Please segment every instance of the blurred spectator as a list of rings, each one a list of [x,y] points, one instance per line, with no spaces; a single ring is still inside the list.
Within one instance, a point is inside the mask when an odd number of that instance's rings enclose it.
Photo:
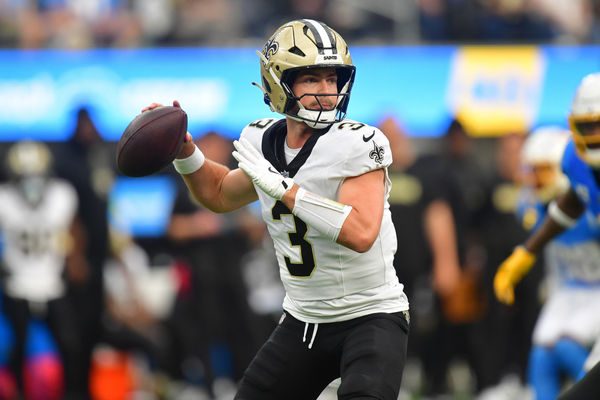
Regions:
[[[593,10],[598,7],[598,2],[591,0],[529,0],[527,6],[529,11],[536,14],[552,23],[555,39],[560,42],[567,43],[584,43],[591,40],[594,23],[595,18],[597,23],[597,15]]]
[[[507,43],[593,43],[598,36],[598,3],[591,0],[454,0],[450,1],[436,0],[375,0],[368,2],[344,0],[290,0],[275,2],[260,0],[90,0],[83,1],[62,0],[0,0],[0,47],[47,48],[137,47],[151,45],[179,46],[184,45],[239,45],[244,42],[253,45],[262,42],[261,38],[289,19],[298,18],[310,18],[322,20],[356,43],[371,43],[388,44],[432,42],[451,43],[480,42]]]
[[[133,392],[144,393],[153,393],[157,391],[156,384],[160,377],[174,377],[178,367],[176,357],[172,350],[174,339],[170,335],[166,321],[170,318],[176,292],[176,276],[171,265],[151,266],[148,254],[127,234],[111,229],[111,256],[107,261],[104,271],[106,308],[102,320],[103,333],[100,342],[100,346],[96,346],[92,365],[91,384],[92,397],[96,400],[112,400],[118,398],[129,399]],[[108,371],[121,368],[117,383]]]
[[[456,392],[471,391],[475,390],[475,385],[480,385],[483,379],[480,375],[485,361],[485,344],[480,341],[476,328],[485,311],[487,305],[482,297],[482,290],[480,281],[483,268],[483,259],[481,237],[479,230],[479,215],[485,202],[485,177],[474,153],[474,143],[459,121],[452,119],[441,141],[442,146],[439,153],[431,155],[428,160],[436,189],[449,208],[453,220],[456,258],[460,268],[458,282],[451,291],[441,294],[435,299],[439,310],[438,325],[434,333],[435,347],[430,347],[428,376],[432,383],[431,390],[435,393],[444,393],[449,390]],[[449,379],[458,370],[464,371],[468,378],[460,382]]]
[[[56,174],[74,185],[79,201],[78,216],[82,223],[77,234],[81,239],[85,258],[89,266],[89,272],[85,279],[69,286],[69,295],[75,307],[84,343],[81,355],[80,371],[89,371],[93,348],[98,341],[101,331],[101,317],[104,307],[103,268],[109,251],[107,212],[107,197],[114,179],[114,144],[104,142],[95,126],[88,109],[80,107],[77,111],[72,137],[67,141],[57,144]]]
[[[568,1],[538,0],[457,0],[451,2],[439,0],[418,0],[421,37],[427,41],[458,42],[533,43],[567,42],[576,43],[585,43],[591,40],[594,21],[593,2],[588,0]]]
[[[409,139],[403,135],[401,129],[393,119],[385,119],[380,126],[390,139],[394,162],[390,170],[390,178],[393,183],[390,198],[391,211],[396,223],[398,236],[397,271],[411,296],[412,338],[410,349],[423,365],[424,379],[421,390],[430,395],[472,393],[485,387],[490,378],[486,367],[488,354],[485,339],[487,333],[481,331],[488,302],[482,282],[485,242],[481,232],[486,222],[481,220],[486,203],[487,176],[482,172],[483,168],[475,158],[476,145],[458,121],[452,121],[441,141],[442,153],[415,155]],[[489,239],[496,240],[496,234]]]
[[[244,37],[243,26],[243,16],[240,12],[238,1],[234,0],[179,0],[177,3],[175,28],[173,32],[172,38],[176,43],[187,45],[196,45],[200,44],[209,45],[228,45],[235,44],[237,40]]]
[[[86,399],[85,374],[78,362],[82,347],[82,333],[78,326],[71,304],[68,300],[66,279],[72,283],[81,283],[89,274],[88,265],[82,250],[78,228],[80,222],[77,217],[78,201],[76,193],[71,184],[55,177],[51,171],[52,155],[49,148],[41,142],[23,141],[13,145],[7,154],[6,165],[12,179],[0,187],[0,226],[4,240],[3,263],[3,297],[2,306],[14,332],[15,344],[11,350],[10,365],[21,390],[25,390],[24,363],[27,339],[32,333],[29,329],[32,316],[45,321],[57,343],[64,369],[64,399]],[[56,381],[48,393],[54,393],[56,398],[60,397],[62,382]]]
[[[246,289],[240,268],[241,258],[248,246],[246,237],[239,232],[236,213],[215,214],[192,201],[184,184],[181,180],[181,190],[174,207],[167,236],[174,242],[174,256],[186,265],[191,274],[191,286],[188,301],[188,314],[182,320],[181,332],[185,355],[188,359],[184,366],[200,365],[200,370],[195,372],[197,383],[203,384],[211,395],[217,395],[229,385],[238,381],[260,344],[252,334],[251,322],[252,314],[248,306]],[[197,144],[207,157],[226,165],[231,165],[232,141],[217,133],[209,132],[198,139]],[[188,380],[192,371],[187,370]]]
[[[527,357],[530,348],[532,328],[539,310],[539,303],[537,295],[541,274],[534,271],[523,280],[522,287],[517,289],[522,296],[515,307],[509,308],[499,303],[495,298],[493,290],[493,278],[498,265],[512,249],[526,237],[526,230],[515,217],[518,195],[524,178],[521,167],[520,152],[525,135],[520,134],[507,134],[496,140],[495,168],[489,182],[486,204],[480,217],[482,235],[486,255],[482,285],[488,310],[479,327],[481,339],[486,341],[486,362],[482,366],[483,389],[499,384],[506,376],[515,377],[514,381],[510,379],[505,382],[523,384],[525,380]]]
[[[389,139],[392,152],[393,162],[389,169],[389,174],[392,185],[389,201],[398,239],[398,247],[394,263],[398,277],[405,286],[404,290],[411,302],[411,344],[409,348],[409,358],[413,363],[418,360],[423,363],[425,382],[416,382],[417,387],[411,389],[412,391],[430,393],[443,391],[433,371],[440,355],[436,350],[440,349],[436,332],[441,328],[443,316],[438,302],[453,295],[458,287],[461,274],[454,217],[439,173],[440,162],[431,156],[417,156],[409,139],[393,117],[387,117],[378,125]]]

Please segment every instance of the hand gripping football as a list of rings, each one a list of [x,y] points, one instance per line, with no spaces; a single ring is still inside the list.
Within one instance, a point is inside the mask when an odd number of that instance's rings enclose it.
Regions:
[[[134,118],[126,128],[118,144],[116,158],[118,169],[122,174],[132,177],[140,177],[150,175],[160,171],[172,162],[182,148],[187,130],[187,115],[181,108],[172,106],[162,106],[143,112]]]

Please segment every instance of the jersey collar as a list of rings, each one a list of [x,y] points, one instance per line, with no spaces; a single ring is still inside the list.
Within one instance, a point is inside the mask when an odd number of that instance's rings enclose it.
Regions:
[[[331,126],[324,129],[318,130],[312,135],[311,135],[297,155],[288,166],[285,157],[284,143],[287,133],[286,119],[280,119],[267,129],[263,135],[262,142],[262,152],[266,159],[280,172],[285,175],[293,178],[301,167],[306,161],[310,155],[319,138],[329,130]]]

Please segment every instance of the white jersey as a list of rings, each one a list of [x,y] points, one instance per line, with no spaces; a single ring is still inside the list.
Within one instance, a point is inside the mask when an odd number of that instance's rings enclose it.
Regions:
[[[9,296],[38,302],[45,302],[63,295],[65,290],[62,278],[68,245],[69,229],[76,212],[78,205],[76,192],[67,182],[52,178],[47,184],[41,203],[35,208],[31,207],[15,187],[9,184],[0,185],[0,228],[3,240],[2,264],[6,271],[4,289]]]
[[[285,160],[284,147],[286,131],[285,119],[262,119],[254,122],[245,127],[241,134],[281,172],[290,176],[300,187],[329,199],[338,200],[339,190],[346,178],[358,176],[377,169],[383,169],[386,174],[386,191],[381,229],[371,249],[364,253],[359,253],[334,242],[292,214],[288,208],[256,187],[260,202],[262,214],[274,243],[281,278],[286,291],[283,308],[299,320],[312,323],[341,321],[376,312],[395,312],[408,310],[408,302],[393,266],[393,259],[398,244],[387,199],[391,185],[386,171],[392,160],[389,142],[379,129],[351,120],[335,123],[327,130],[316,132],[288,165]]]

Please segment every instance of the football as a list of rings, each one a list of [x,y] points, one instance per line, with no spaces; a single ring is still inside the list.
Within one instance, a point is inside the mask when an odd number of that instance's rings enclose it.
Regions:
[[[118,144],[116,158],[118,169],[124,175],[132,177],[140,177],[150,175],[160,171],[173,161],[183,145],[187,129],[187,115],[181,108],[172,106],[162,106],[143,112],[134,118],[125,129]]]

